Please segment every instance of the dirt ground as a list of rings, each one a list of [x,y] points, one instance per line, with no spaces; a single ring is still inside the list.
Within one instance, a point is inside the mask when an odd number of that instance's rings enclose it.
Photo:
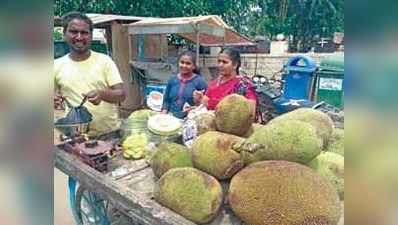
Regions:
[[[68,199],[68,189],[67,184],[68,178],[64,173],[57,169],[54,169],[54,225],[75,225],[75,223],[69,206]]]

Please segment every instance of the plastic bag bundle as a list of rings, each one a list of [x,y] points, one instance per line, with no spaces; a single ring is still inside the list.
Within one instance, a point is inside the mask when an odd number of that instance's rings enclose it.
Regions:
[[[86,98],[84,98],[82,102],[79,106],[75,107],[71,106],[69,102],[65,100],[65,101],[70,109],[70,110],[66,115],[66,116],[59,119],[54,124],[57,129],[61,131],[64,135],[69,136],[74,136],[78,133],[83,133],[87,132],[89,128],[89,124],[92,120],[92,115],[88,110],[87,108],[82,105],[86,102]]]

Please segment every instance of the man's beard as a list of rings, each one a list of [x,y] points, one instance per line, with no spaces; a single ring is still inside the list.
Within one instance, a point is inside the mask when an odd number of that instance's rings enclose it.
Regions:
[[[90,45],[88,46],[83,47],[85,48],[79,48],[72,45],[71,47],[70,45],[71,50],[77,53],[85,53],[90,50]]]

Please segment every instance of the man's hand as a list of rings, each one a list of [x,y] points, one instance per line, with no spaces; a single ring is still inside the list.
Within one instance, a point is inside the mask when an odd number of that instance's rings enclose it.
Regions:
[[[119,103],[125,100],[125,93],[124,91],[123,84],[119,83],[121,84],[116,84],[110,87],[111,88],[106,88],[102,90],[93,90],[85,94],[81,94],[88,97],[88,99],[87,100],[93,104],[96,105],[100,104],[101,102],[102,101],[114,104],[115,103]]]
[[[102,99],[100,94],[99,91],[95,90],[93,90],[85,94],[83,92],[83,97],[87,96],[87,100],[90,102],[95,105],[99,105],[101,103]]]
[[[64,99],[61,95],[57,94],[55,94],[54,97],[54,108],[57,109],[63,109],[63,103]]]

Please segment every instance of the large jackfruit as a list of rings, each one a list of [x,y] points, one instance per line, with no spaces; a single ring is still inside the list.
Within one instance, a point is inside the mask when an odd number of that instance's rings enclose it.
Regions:
[[[242,136],[246,138],[247,138],[251,136],[255,131],[263,127],[264,127],[264,125],[257,123],[253,123],[249,130],[247,131],[245,135]]]
[[[283,160],[296,162],[304,164],[309,162],[321,152],[322,141],[317,135],[314,127],[308,123],[295,120],[286,120],[276,123],[268,124],[254,132],[241,146],[237,147],[241,153],[246,165],[254,162],[266,160]]]
[[[232,134],[239,136],[244,136],[250,128],[254,120],[255,110],[254,104],[253,104],[243,96],[237,94],[233,94],[227,96],[222,100],[218,103],[215,109],[215,113],[216,119],[215,118],[216,126],[217,130],[221,132]]]
[[[194,167],[206,172],[214,176],[219,179],[227,179],[231,177],[244,166],[243,160],[241,158],[240,154],[232,149],[235,144],[244,141],[244,139],[237,136],[223,133],[215,131],[209,131],[204,134],[200,135],[194,142],[192,148],[192,159]]]
[[[134,111],[130,114],[128,118],[127,118],[122,121],[121,129],[123,130],[124,134],[124,138],[130,135],[130,134],[139,133],[147,133],[147,120],[153,115],[157,114],[157,112],[146,109],[142,109]]]
[[[159,178],[165,173],[169,170],[173,168],[184,167],[193,167],[192,163],[191,154],[185,146],[170,142],[165,141],[157,145],[155,151],[150,159],[150,163],[155,176]]]
[[[330,183],[314,171],[306,166],[291,162],[283,161],[262,161],[250,165],[240,171],[232,178],[228,195],[228,201],[235,214],[247,224],[254,225],[336,225],[340,217],[341,210],[338,195]]]
[[[164,206],[174,211],[192,221],[200,224],[207,223],[214,219],[218,212],[223,200],[223,194],[221,185],[214,177],[194,168],[176,168],[170,170],[161,177],[155,185],[154,194],[156,202],[157,201]]]
[[[317,110],[309,108],[300,108],[272,119],[269,123],[273,123],[284,120],[298,120],[309,123],[314,126],[318,134],[321,138],[323,142],[323,147],[326,147],[332,135],[334,129],[334,125],[332,120],[327,114]]]
[[[206,112],[196,116],[193,119],[196,123],[198,134],[199,135],[206,133],[208,131],[215,131],[216,129],[215,117],[214,113],[210,112]]]
[[[336,153],[330,152],[322,152],[307,165],[312,168],[316,171],[322,176],[329,180],[335,188],[339,195],[340,199],[344,199],[344,157]]]
[[[156,114],[158,112],[147,109],[141,109],[133,112],[128,116],[128,120],[137,121],[144,121],[146,122],[149,118],[150,117]]]
[[[326,151],[336,153],[342,156],[344,156],[344,130],[342,129],[337,129],[334,129],[334,131],[328,145],[326,149]]]

